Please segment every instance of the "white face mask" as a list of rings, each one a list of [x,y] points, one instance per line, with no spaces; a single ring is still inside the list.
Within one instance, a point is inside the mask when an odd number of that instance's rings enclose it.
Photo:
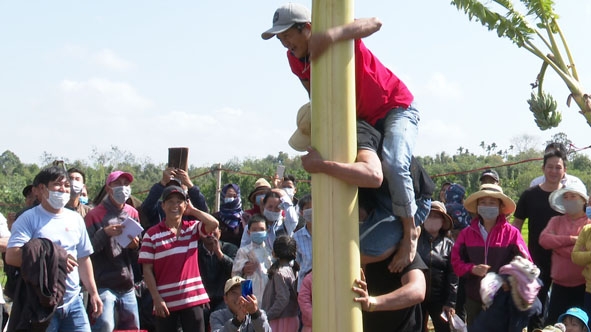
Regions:
[[[113,187],[112,190],[112,196],[113,200],[119,204],[124,204],[131,196],[131,188],[128,184],[127,186],[121,186]]]
[[[313,212],[312,208],[308,208],[310,209],[304,209],[303,212],[303,219],[307,222],[308,222],[312,223],[313,217]]]
[[[267,219],[268,221],[273,222],[278,221],[281,216],[281,211],[277,212],[270,211],[268,210],[264,210],[263,214]]]
[[[68,202],[70,198],[70,194],[65,192],[55,191],[49,191],[48,202],[53,209],[59,210],[63,208]]]
[[[488,220],[496,220],[499,214],[499,208],[494,206],[478,206],[478,213],[483,219]]]
[[[284,187],[286,188],[282,188],[287,194],[291,199],[293,199],[294,193],[294,188],[288,187]]]
[[[224,199],[224,203],[230,203],[234,201],[235,199],[235,197],[225,197]]]
[[[583,211],[583,207],[585,203],[580,199],[566,200],[566,198],[563,202],[564,209],[566,214],[576,214],[582,211]]]
[[[77,195],[78,195],[81,193],[84,186],[84,185],[81,181],[73,180],[72,180],[70,181],[71,185],[71,192],[72,192]]]

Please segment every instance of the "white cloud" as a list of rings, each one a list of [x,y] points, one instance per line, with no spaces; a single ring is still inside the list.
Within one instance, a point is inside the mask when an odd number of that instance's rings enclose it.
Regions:
[[[430,78],[427,84],[426,89],[427,93],[436,97],[447,100],[458,100],[462,99],[463,94],[461,88],[457,83],[449,81],[442,73],[436,72]]]
[[[143,111],[154,106],[152,101],[141,96],[134,87],[127,83],[111,81],[106,79],[98,78],[93,78],[86,81],[63,80],[59,85],[59,90],[67,110],[68,108],[77,110],[84,109],[93,110],[103,114],[119,114],[133,112]]]
[[[111,70],[123,71],[131,69],[135,66],[133,63],[126,60],[117,55],[115,52],[110,49],[106,48],[101,50],[97,53],[92,56],[93,63],[97,64]]]

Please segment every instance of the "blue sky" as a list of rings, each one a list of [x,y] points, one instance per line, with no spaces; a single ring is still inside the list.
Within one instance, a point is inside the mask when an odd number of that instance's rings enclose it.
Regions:
[[[93,148],[105,152],[113,145],[157,163],[166,162],[168,146],[189,146],[191,164],[202,166],[237,158],[262,157],[282,151],[297,155],[286,143],[295,128],[296,111],[307,101],[307,94],[288,67],[284,49],[276,39],[262,41],[260,33],[270,27],[273,11],[285,1],[204,1],[165,2],[143,1],[0,1],[0,27],[3,32],[0,56],[0,109],[3,119],[0,134],[0,151],[12,150],[25,162],[38,163],[43,152],[71,159],[89,159]],[[535,57],[468,19],[445,0],[381,1],[356,1],[355,17],[378,16],[383,22],[382,30],[364,40],[368,47],[411,88],[421,114],[420,131],[415,155],[433,155],[443,151],[452,154],[461,146],[477,153],[483,153],[479,145],[482,140],[506,148],[525,133],[534,137],[540,150],[553,133],[564,132],[579,147],[591,145],[591,130],[574,108],[564,106],[569,92],[555,74],[548,75],[545,85],[558,101],[564,120],[558,129],[542,132],[537,127],[525,103],[541,64]],[[591,29],[591,0],[558,1],[557,10],[587,92],[591,92],[591,50],[588,33]],[[301,1],[310,7],[311,1]]]

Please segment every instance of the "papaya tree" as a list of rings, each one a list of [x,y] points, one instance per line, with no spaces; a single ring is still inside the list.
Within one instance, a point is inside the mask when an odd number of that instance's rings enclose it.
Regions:
[[[540,129],[544,130],[558,126],[562,118],[561,112],[557,110],[557,103],[551,95],[543,91],[544,78],[548,67],[555,71],[566,84],[571,93],[567,99],[567,106],[570,106],[572,99],[579,106],[579,111],[585,118],[587,122],[591,127],[591,95],[585,92],[580,82],[576,66],[564,35],[558,23],[558,17],[554,9],[554,0],[520,0],[524,8],[524,14],[515,8],[512,0],[495,0],[491,1],[469,0],[451,0],[452,5],[467,14],[470,20],[478,21],[490,31],[496,31],[499,38],[508,38],[519,47],[527,50],[542,61],[541,69],[534,83],[531,84],[533,91],[528,102],[530,110],[533,114],[537,125]]]

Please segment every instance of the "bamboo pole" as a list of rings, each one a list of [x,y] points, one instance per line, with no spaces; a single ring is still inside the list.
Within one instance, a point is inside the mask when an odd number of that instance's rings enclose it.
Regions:
[[[313,331],[355,332],[362,331],[361,307],[353,302],[354,294],[351,289],[355,278],[359,278],[360,270],[358,232],[357,188],[330,176],[318,173],[312,175],[313,219],[313,271],[314,275],[313,290]],[[312,113],[312,143],[325,159],[353,163],[356,157],[354,54],[352,41],[336,43],[324,54],[312,63],[311,91]],[[330,27],[344,24],[353,21],[353,0],[314,0],[312,11],[312,31],[323,31]]]

